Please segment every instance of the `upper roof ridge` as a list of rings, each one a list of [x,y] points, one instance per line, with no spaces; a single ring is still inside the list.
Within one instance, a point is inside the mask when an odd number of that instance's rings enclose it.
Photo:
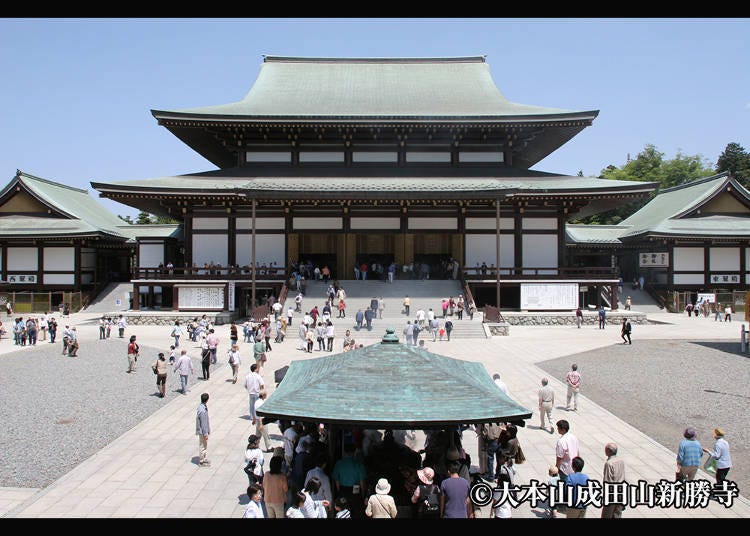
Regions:
[[[486,55],[474,56],[440,57],[318,57],[284,56],[267,55],[263,54],[263,62],[278,62],[276,63],[291,62],[322,63],[460,63],[486,63]]]
[[[78,188],[47,179],[43,178],[24,172],[18,169],[16,173],[16,178],[26,177],[26,178],[41,182],[62,188],[74,191],[81,193],[88,194],[88,190],[84,189]]]

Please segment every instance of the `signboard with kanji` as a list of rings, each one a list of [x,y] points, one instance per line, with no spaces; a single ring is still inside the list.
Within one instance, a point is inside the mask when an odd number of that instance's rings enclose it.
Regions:
[[[653,252],[651,253],[639,253],[639,267],[669,267],[669,252]]]

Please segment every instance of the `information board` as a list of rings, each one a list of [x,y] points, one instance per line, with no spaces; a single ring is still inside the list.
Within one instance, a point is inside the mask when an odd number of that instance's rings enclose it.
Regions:
[[[214,286],[210,287],[204,286],[199,287],[195,286],[179,286],[178,304],[180,309],[220,310],[224,310],[224,290],[223,286]]]
[[[521,310],[558,310],[577,309],[579,301],[579,283],[521,283]]]

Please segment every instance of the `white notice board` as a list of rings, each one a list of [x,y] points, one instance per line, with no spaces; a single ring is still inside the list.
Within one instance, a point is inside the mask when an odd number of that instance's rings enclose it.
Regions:
[[[199,287],[179,286],[178,303],[180,309],[220,310],[224,309],[224,286],[204,287]]]
[[[579,283],[521,283],[521,310],[563,310],[576,309],[578,306],[579,294]]]

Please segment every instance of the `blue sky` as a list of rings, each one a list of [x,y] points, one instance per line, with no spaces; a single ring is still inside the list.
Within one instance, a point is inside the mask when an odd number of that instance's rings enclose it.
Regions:
[[[700,155],[713,166],[728,143],[737,142],[750,151],[750,19],[417,19],[17,19],[0,19],[0,103],[0,172],[3,185],[19,170],[86,190],[98,197],[89,182],[140,179],[204,171],[215,168],[156,122],[149,110],[190,108],[240,101],[253,85],[264,55],[347,57],[417,57],[486,55],[495,82],[502,94],[512,102],[573,110],[601,110],[592,125],[533,168],[566,174],[598,175],[609,164],[620,166],[651,143],[669,159],[678,154]],[[136,210],[105,200],[101,202],[115,213],[136,215]]]

